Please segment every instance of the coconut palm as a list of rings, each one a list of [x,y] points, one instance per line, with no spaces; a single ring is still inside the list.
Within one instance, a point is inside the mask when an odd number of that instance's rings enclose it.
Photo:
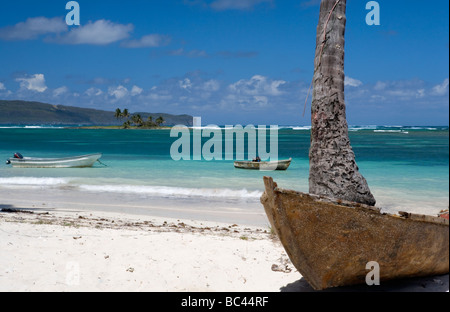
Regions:
[[[320,15],[317,32],[313,94],[311,113],[311,121],[312,127],[311,132],[309,190],[312,194],[322,195],[371,205],[375,205],[375,200],[364,177],[360,174],[350,142],[348,135],[348,126],[346,118],[346,109],[344,97],[344,54],[346,15],[346,0],[321,0]]]
[[[157,126],[159,126],[165,122],[164,118],[161,116],[157,118],[155,122],[156,122]]]
[[[115,112],[115,118],[119,120],[120,119],[123,117],[122,112],[120,108],[117,108]]]
[[[144,122],[144,126],[148,128],[154,127],[155,126],[155,122],[154,124],[152,116],[148,116],[146,121]]]
[[[124,109],[122,113],[122,117],[127,118],[129,118],[130,115],[128,109]]]
[[[130,120],[127,120],[125,123],[124,121],[123,128],[126,129],[130,128],[131,124]]]
[[[141,127],[143,124],[144,123],[140,114],[134,114],[136,115],[132,115],[131,120],[136,126]]]

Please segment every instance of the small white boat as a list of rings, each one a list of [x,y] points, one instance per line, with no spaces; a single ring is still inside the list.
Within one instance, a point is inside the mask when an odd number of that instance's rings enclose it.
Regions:
[[[15,154],[15,158],[9,158],[5,163],[10,164],[14,167],[23,168],[75,168],[92,167],[96,161],[98,161],[102,156],[101,152],[96,154],[93,154],[77,156],[61,158],[43,158],[23,157],[19,154]]]
[[[261,171],[268,170],[266,171],[279,170],[287,170],[291,163],[292,159],[291,157],[290,159],[286,160],[271,161],[267,162],[263,161],[235,161],[234,164],[235,168],[242,169],[263,170]]]

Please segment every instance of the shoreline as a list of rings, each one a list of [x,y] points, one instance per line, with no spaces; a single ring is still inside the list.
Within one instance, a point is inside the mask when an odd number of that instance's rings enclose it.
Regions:
[[[178,219],[218,222],[268,228],[269,224],[262,206],[258,200],[224,200],[220,199],[195,197],[191,198],[178,198],[147,196],[110,192],[97,192],[77,190],[70,186],[57,187],[28,187],[24,188],[12,186],[8,187],[0,187],[0,196],[2,200],[0,208],[21,209],[26,209],[31,211],[42,212],[104,213],[118,213],[133,216],[158,217]]]
[[[23,208],[53,211],[65,210],[72,211],[93,211],[126,213],[132,215],[141,215],[232,223],[264,227],[269,227],[269,222],[260,201],[263,190],[248,191],[251,196],[237,197],[240,190],[236,190],[232,197],[220,196],[215,196],[214,189],[204,194],[201,188],[192,196],[193,189],[182,190],[178,193],[168,187],[164,192],[152,193],[152,186],[148,186],[151,190],[121,190],[120,184],[108,190],[95,188],[96,184],[90,190],[90,184],[83,185],[68,183],[59,184],[57,180],[54,185],[39,185],[40,180],[31,181],[29,185],[14,184],[8,185],[6,182],[0,186],[0,208]],[[438,215],[440,211],[448,209],[448,198],[444,194],[440,197],[433,197],[433,201],[419,200],[415,199],[412,193],[399,201],[399,192],[393,192],[387,188],[383,189],[373,188],[378,202],[375,207],[379,209],[384,213],[397,214],[401,211],[432,216]],[[280,183],[280,187],[286,188],[286,184]]]

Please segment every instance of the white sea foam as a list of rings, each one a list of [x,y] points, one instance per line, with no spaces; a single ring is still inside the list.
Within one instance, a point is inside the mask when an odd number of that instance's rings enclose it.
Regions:
[[[212,198],[257,199],[261,197],[262,193],[261,191],[249,191],[245,189],[238,190],[234,190],[222,188],[187,188],[179,187],[157,186],[131,185],[81,185],[78,187],[82,190],[96,192],[107,192],[131,194],[148,195],[167,197],[207,197]]]
[[[411,126],[413,127],[409,127],[406,129],[413,130],[427,130],[434,131],[438,130],[437,128],[427,127],[423,127]]]
[[[408,134],[408,132],[401,130],[374,130],[374,132],[381,133],[403,133]]]
[[[296,131],[301,130],[310,130],[311,128],[311,126],[296,126],[291,128],[293,129],[291,130],[298,130]]]
[[[201,126],[189,127],[189,129],[196,130],[223,130],[224,128],[219,126],[211,125],[209,126]]]
[[[26,126],[23,128],[28,129],[62,129],[65,127],[57,126]]]
[[[3,178],[0,178],[0,186],[12,186],[10,185],[18,186],[22,185],[27,186],[50,186],[65,185],[69,183],[69,179],[62,178],[40,177],[7,177]]]
[[[64,127],[58,126],[52,126],[48,125],[50,126],[1,126],[0,129],[64,129]]]
[[[6,177],[0,179],[0,187],[31,187],[56,188],[68,186],[81,191],[102,192],[144,195],[166,197],[173,197],[184,198],[195,197],[218,198],[245,199],[257,199],[261,197],[262,191],[250,191],[245,189],[235,190],[224,188],[190,188],[180,187],[158,186],[123,184],[84,184],[82,178],[63,178],[41,177]]]
[[[375,125],[358,126],[351,125],[353,126],[349,126],[349,131],[353,131],[368,130],[373,130],[377,129],[377,126]]]

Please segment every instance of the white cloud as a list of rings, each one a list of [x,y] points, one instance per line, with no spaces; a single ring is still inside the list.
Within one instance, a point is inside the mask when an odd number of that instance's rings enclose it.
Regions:
[[[128,89],[121,85],[117,86],[119,87],[111,87],[108,89],[108,93],[110,96],[114,96],[116,99],[117,100],[121,99],[128,95]]]
[[[144,36],[138,40],[129,40],[122,43],[121,46],[129,48],[153,47],[159,47],[164,46],[170,43],[171,39],[167,36],[158,34],[152,34]]]
[[[260,107],[264,107],[268,105],[269,101],[268,97],[264,96],[254,96],[255,104],[259,106]]]
[[[173,99],[173,96],[166,94],[150,93],[146,98],[153,101],[168,101]]]
[[[375,101],[385,101],[387,98],[385,96],[377,95],[371,95],[370,98]]]
[[[16,78],[16,82],[20,82],[20,88],[23,90],[27,90],[36,91],[41,93],[45,91],[47,87],[45,83],[45,78],[43,74],[35,74],[30,77],[26,78]]]
[[[213,80],[209,80],[204,83],[203,84],[201,88],[203,90],[209,92],[215,92],[219,90],[220,88],[220,82],[216,80],[212,79]]]
[[[97,88],[92,87],[90,88],[89,89],[85,91],[85,94],[89,96],[99,96],[103,94],[103,91]]]
[[[154,57],[165,56],[182,56],[190,58],[207,58],[211,56],[205,51],[203,50],[193,50],[187,51],[183,48],[182,48],[175,50],[165,51],[158,53],[154,53],[153,55]]]
[[[101,20],[90,22],[82,26],[72,29],[62,37],[56,38],[56,42],[67,44],[82,44],[105,45],[120,41],[129,37],[134,28],[133,24],[117,24],[107,20]]]
[[[61,86],[63,87],[58,88],[53,91],[53,96],[57,97],[63,94],[68,92],[70,90],[65,86]]]
[[[373,85],[368,85],[365,87],[349,89],[345,97],[356,99],[370,98],[373,101],[387,101],[394,100],[398,102],[407,101],[412,101],[416,99],[422,99],[430,95],[436,95],[441,92],[445,93],[446,85],[446,81],[439,85],[432,88],[428,86],[426,82],[418,79],[412,79],[410,80],[384,81],[378,81]]]
[[[61,81],[55,85],[47,88],[44,74],[23,75],[16,79],[21,88],[9,95],[6,89],[10,89],[9,82],[1,80],[4,85],[0,83],[0,94],[5,99],[23,99],[51,103],[63,101],[66,105],[98,108],[112,110],[118,107],[126,107],[132,111],[157,111],[173,113],[202,114],[222,120],[239,120],[238,123],[252,122],[261,116],[270,122],[274,120],[294,120],[294,116],[301,116],[310,81],[286,81],[262,75],[250,76],[244,79],[227,82],[209,73],[197,71],[188,73],[184,76],[175,77],[163,80],[152,88],[145,88],[132,77],[125,79],[104,79],[102,88],[86,78],[84,84],[89,86],[78,94],[73,93],[72,85]],[[349,116],[359,116],[364,121],[373,118],[384,118],[391,115],[394,121],[398,112],[402,112],[402,116],[413,116],[434,112],[442,118],[440,112],[448,112],[448,78],[441,83],[430,83],[417,79],[410,80],[376,81],[372,83],[367,82],[358,87],[349,87],[346,91]],[[349,122],[357,123],[358,117],[350,117]],[[444,96],[430,96],[434,94],[444,94]],[[301,120],[309,121],[307,116]]]
[[[192,87],[192,83],[190,79],[189,78],[185,78],[184,80],[179,81],[179,87],[189,92]]]
[[[401,98],[399,99],[403,100],[409,100],[412,98],[420,98],[425,96],[425,90],[423,89],[398,89],[396,90],[392,90],[386,92],[389,96]]]
[[[270,80],[266,77],[259,75],[255,75],[249,80],[244,79],[230,85],[229,88],[232,92],[245,95],[267,95],[278,96],[284,93],[278,88],[286,83],[286,81],[280,80]]]
[[[0,40],[30,40],[37,39],[42,36],[47,35],[44,39],[45,42],[76,45],[80,44],[107,45],[115,42],[122,41],[121,46],[128,48],[155,47],[167,46],[171,40],[170,36],[158,34],[152,34],[146,35],[138,39],[127,40],[134,29],[134,24],[119,24],[108,20],[102,19],[95,21],[90,21],[86,24],[76,27],[69,28],[62,17],[57,17],[53,18],[39,17],[29,18],[24,22],[21,22],[11,26],[7,26],[0,28]]]
[[[417,91],[416,97],[418,98],[421,98],[425,96],[425,89],[420,89],[418,90]]]
[[[448,92],[449,88],[449,78],[447,78],[442,82],[444,83],[434,86],[432,90],[432,94],[435,95],[441,96],[446,94]]]
[[[186,52],[186,56],[190,58],[205,58],[209,57],[208,53],[207,52],[203,50],[199,50],[195,49],[188,52]]]
[[[133,96],[140,95],[143,91],[143,89],[135,85],[134,85],[131,90],[131,95]]]
[[[170,51],[169,50],[168,55],[175,56],[179,56],[184,55],[185,51],[184,52],[184,48],[181,48],[176,50]]]
[[[53,18],[39,17],[29,18],[24,22],[21,22],[13,26],[7,26],[0,29],[0,39],[5,40],[28,40],[35,39],[42,35],[49,34],[58,34],[67,31],[68,27],[62,18],[57,17]]]
[[[375,84],[374,89],[378,91],[384,90],[387,86],[387,84],[388,83],[379,81]]]
[[[346,76],[345,79],[344,84],[345,86],[354,87],[358,87],[362,85],[363,83],[360,81],[356,79]]]
[[[283,92],[279,90],[279,87],[287,83],[288,82],[280,80],[276,80],[271,82],[268,89],[269,93],[267,94],[274,95],[279,95],[283,94]]]
[[[256,111],[262,109],[267,109],[275,104],[280,105],[289,101],[291,103],[299,100],[295,98],[297,97],[299,89],[297,84],[295,88],[292,88],[294,84],[291,84],[283,80],[276,80],[260,75],[254,75],[252,78],[239,80],[235,83],[229,85],[227,89],[220,93],[220,108],[224,110],[239,109],[248,112]],[[293,92],[292,94],[289,90]]]

